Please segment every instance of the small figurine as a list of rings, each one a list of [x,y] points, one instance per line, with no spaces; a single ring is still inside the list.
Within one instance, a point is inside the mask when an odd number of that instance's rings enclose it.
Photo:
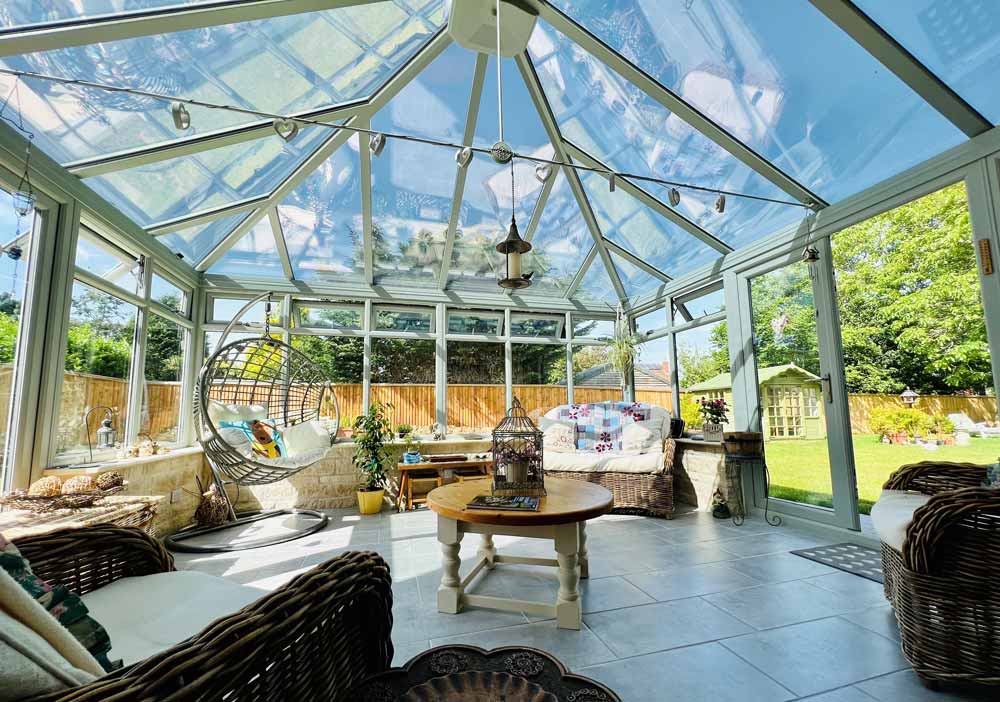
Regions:
[[[430,426],[429,431],[433,435],[433,440],[438,441],[443,441],[447,437],[441,424],[435,422]]]
[[[729,519],[731,516],[731,512],[728,506],[727,502],[720,489],[717,489],[713,495],[712,506],[712,516],[718,519]]]

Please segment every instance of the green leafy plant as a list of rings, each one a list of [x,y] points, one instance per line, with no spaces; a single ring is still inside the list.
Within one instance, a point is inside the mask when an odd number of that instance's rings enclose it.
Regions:
[[[421,443],[412,432],[404,434],[403,449],[405,453],[420,453]]]
[[[401,438],[405,437],[412,433],[413,429],[412,425],[406,424],[397,424],[396,429],[397,435]]]
[[[954,423],[947,417],[943,415],[932,415],[930,418],[930,431],[940,437],[954,433],[955,429]]]
[[[620,311],[616,322],[614,335],[606,345],[608,363],[621,374],[623,386],[627,383],[627,378],[634,368],[634,364],[638,351],[639,341],[637,336],[633,334],[623,313]]]
[[[353,424],[353,433],[352,437],[356,447],[355,455],[352,460],[361,475],[363,482],[362,491],[373,491],[385,488],[388,478],[385,466],[393,459],[386,447],[386,442],[390,440],[392,428],[389,418],[390,405],[376,400],[370,404],[367,413],[357,416]]]
[[[729,409],[724,399],[718,399],[710,400],[702,398],[699,402],[699,412],[704,423],[709,424],[723,424],[728,421],[727,413]]]

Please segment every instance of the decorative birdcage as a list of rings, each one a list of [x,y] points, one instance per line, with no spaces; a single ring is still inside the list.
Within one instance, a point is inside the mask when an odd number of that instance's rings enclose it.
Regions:
[[[494,495],[517,496],[538,496],[545,495],[543,464],[543,435],[531,420],[517,398],[514,398],[512,406],[493,432],[493,451],[494,469],[492,489]]]

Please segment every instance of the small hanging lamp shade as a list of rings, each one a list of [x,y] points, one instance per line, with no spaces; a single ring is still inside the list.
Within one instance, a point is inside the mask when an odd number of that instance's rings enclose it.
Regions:
[[[506,256],[506,277],[498,282],[501,288],[520,289],[530,286],[530,277],[524,277],[521,272],[521,255],[532,250],[532,245],[520,237],[515,218],[512,217],[507,237],[496,246],[496,250]]]
[[[543,460],[543,435],[530,419],[518,399],[514,398],[512,405],[493,433],[493,453],[494,469],[492,490],[494,494],[512,496],[545,495]]]
[[[901,399],[904,404],[908,407],[912,407],[916,402],[920,396],[919,394],[907,386],[903,393],[901,393]]]

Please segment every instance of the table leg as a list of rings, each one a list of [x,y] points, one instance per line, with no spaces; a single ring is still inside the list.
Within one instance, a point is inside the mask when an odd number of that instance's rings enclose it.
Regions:
[[[496,549],[493,540],[492,535],[483,533],[481,536],[481,543],[477,553],[478,557],[486,559],[486,567],[492,571],[496,565]]]
[[[587,547],[586,526],[586,521],[579,522],[579,555],[580,577],[583,579],[589,579],[589,555]]]
[[[460,554],[460,544],[463,534],[459,529],[457,521],[446,517],[438,516],[438,539],[441,544],[442,552],[442,577],[438,592],[438,612],[456,614],[461,611],[464,592],[459,575],[459,571],[461,563]]]
[[[578,587],[580,572],[578,556],[580,531],[577,523],[556,526],[555,545],[559,567],[559,589],[556,607],[557,628],[581,629],[582,611]]]
[[[407,477],[408,473],[405,471],[401,471],[397,500],[397,513],[403,511],[403,504],[404,496],[406,493],[406,487],[408,479]]]

